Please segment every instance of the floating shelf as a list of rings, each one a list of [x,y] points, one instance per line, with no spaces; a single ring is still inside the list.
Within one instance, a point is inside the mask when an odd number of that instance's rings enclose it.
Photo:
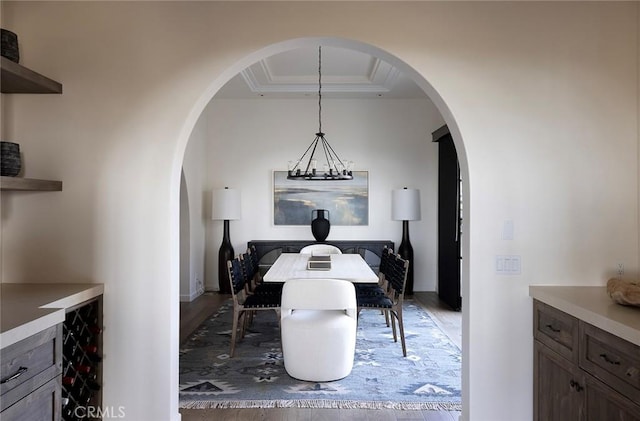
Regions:
[[[0,178],[0,190],[5,191],[62,191],[62,181],[36,179],[2,176]]]
[[[3,93],[27,93],[62,94],[62,84],[46,77],[0,55],[0,91]]]

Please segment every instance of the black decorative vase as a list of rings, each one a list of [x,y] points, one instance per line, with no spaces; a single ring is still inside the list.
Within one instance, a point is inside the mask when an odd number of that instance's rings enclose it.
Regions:
[[[311,230],[314,237],[318,242],[324,242],[328,236],[330,229],[330,222],[328,218],[329,211],[321,209],[313,210],[312,213]]]
[[[15,177],[21,172],[21,160],[19,144],[11,142],[2,141],[0,144],[0,175]]]
[[[2,28],[0,31],[0,55],[5,57],[14,62],[19,63],[19,54],[18,39],[17,35],[13,32]]]

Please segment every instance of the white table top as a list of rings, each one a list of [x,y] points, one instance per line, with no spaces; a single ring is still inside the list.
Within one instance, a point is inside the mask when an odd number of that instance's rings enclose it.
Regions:
[[[378,277],[359,254],[331,254],[331,270],[307,270],[307,264],[310,254],[286,253],[282,253],[263,277],[265,282],[284,282],[290,279],[316,279],[320,278],[341,279],[350,281],[356,283],[378,283]]]

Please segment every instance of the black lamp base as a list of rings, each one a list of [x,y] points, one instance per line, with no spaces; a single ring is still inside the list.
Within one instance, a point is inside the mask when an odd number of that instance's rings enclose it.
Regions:
[[[228,273],[227,261],[234,259],[234,250],[230,241],[229,230],[229,220],[224,220],[224,225],[223,240],[219,251],[218,260],[219,266],[218,270],[219,290],[220,294],[231,294],[231,286]]]
[[[413,269],[413,249],[409,239],[409,221],[404,220],[403,223],[403,232],[401,244],[399,246],[398,250],[398,254],[404,259],[409,261],[409,265],[408,269],[407,278],[404,291],[405,295],[413,295],[413,288],[414,284]]]

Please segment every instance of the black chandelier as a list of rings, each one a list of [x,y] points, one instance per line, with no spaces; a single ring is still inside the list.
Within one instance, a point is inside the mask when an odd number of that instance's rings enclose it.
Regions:
[[[353,165],[352,161],[342,161],[326,139],[322,129],[321,115],[322,109],[321,103],[322,99],[321,88],[322,88],[321,59],[321,46],[319,46],[318,59],[318,72],[319,76],[318,89],[318,104],[319,110],[318,114],[319,128],[315,138],[300,158],[296,161],[289,161],[287,178],[295,180],[349,180],[353,179],[352,169]],[[314,157],[317,150],[319,155],[324,154],[325,162],[321,172],[317,167],[317,161]],[[304,163],[307,156],[306,165]]]

